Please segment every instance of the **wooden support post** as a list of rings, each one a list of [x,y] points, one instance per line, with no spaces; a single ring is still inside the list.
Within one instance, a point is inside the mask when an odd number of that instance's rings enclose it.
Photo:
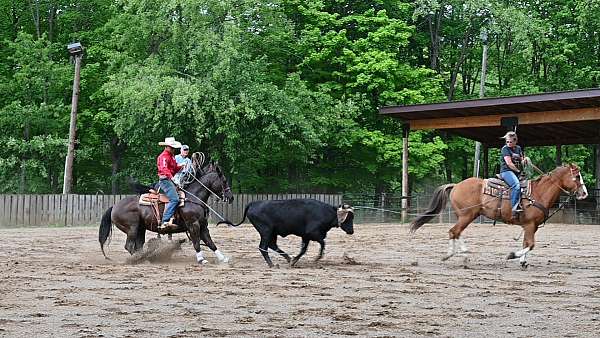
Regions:
[[[473,177],[479,177],[480,169],[480,162],[481,146],[482,144],[476,140],[475,147],[474,164]]]
[[[484,178],[488,178],[489,176],[489,148],[487,144],[484,144],[483,147],[483,176]]]
[[[562,164],[562,148],[560,144],[559,144],[557,145],[556,146],[556,166],[561,166]]]
[[[595,147],[595,178],[596,176],[595,188],[600,190],[600,144],[596,144]],[[595,190],[594,194],[596,198],[596,206],[597,210],[600,210],[600,199],[596,194],[598,190]]]
[[[402,223],[406,223],[407,219],[408,199],[409,194],[408,171],[408,160],[409,158],[408,141],[410,126],[406,124],[403,127],[403,141],[402,164],[402,197],[403,195],[402,204]]]

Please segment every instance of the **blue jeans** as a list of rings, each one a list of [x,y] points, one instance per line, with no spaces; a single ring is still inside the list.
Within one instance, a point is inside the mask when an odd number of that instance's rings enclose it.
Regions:
[[[521,193],[519,180],[516,175],[513,171],[506,171],[500,173],[501,176],[506,183],[510,186],[511,190],[511,200],[512,210],[516,209],[518,205]]]
[[[163,216],[162,221],[164,223],[169,221],[174,214],[179,202],[179,197],[175,186],[173,182],[169,179],[162,179],[158,182],[162,193],[166,195],[169,199],[169,201],[165,207]]]

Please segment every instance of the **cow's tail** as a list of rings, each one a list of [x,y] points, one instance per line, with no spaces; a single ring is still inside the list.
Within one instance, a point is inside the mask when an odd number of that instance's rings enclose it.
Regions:
[[[101,247],[102,252],[105,258],[110,259],[106,255],[104,249],[104,245],[107,240],[110,236],[112,232],[112,225],[111,214],[113,207],[109,207],[103,215],[101,219],[99,231],[99,240]]]
[[[447,184],[439,187],[434,191],[432,198],[429,205],[427,209],[424,213],[420,215],[410,223],[410,232],[413,233],[417,230],[423,225],[432,219],[439,214],[441,210],[445,209],[448,199],[449,192],[456,184]]]
[[[247,212],[249,208],[250,204],[250,203],[245,207],[242,219],[239,223],[235,224],[234,225],[231,221],[225,220],[218,222],[217,225],[222,224],[227,224],[227,225],[236,227],[242,224],[246,218]]]

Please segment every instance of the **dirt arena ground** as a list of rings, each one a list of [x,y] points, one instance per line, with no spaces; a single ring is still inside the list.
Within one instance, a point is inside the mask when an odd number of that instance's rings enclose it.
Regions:
[[[97,229],[92,227],[68,228],[4,229],[0,249],[0,336],[121,337],[272,336],[352,336],[533,337],[593,337],[600,333],[600,226],[548,225],[538,232],[536,248],[529,259],[531,266],[525,272],[520,269],[517,261],[505,261],[505,256],[520,245],[512,239],[520,232],[517,226],[472,225],[464,234],[471,252],[467,268],[463,267],[463,258],[455,257],[445,262],[440,261],[447,248],[447,225],[427,225],[411,239],[405,226],[390,224],[358,224],[352,237],[337,229],[330,231],[324,260],[314,263],[319,244],[313,243],[296,268],[289,268],[281,257],[271,254],[280,269],[268,269],[257,248],[259,235],[248,224],[239,228],[211,227],[212,235],[222,251],[233,259],[229,264],[217,265],[211,252],[206,253],[210,265],[196,266],[193,248],[187,242],[168,262],[125,265],[128,255],[123,248],[125,235],[115,229],[109,250],[110,262],[102,257],[97,240]],[[279,246],[291,254],[299,252],[300,238],[288,237],[279,241]]]

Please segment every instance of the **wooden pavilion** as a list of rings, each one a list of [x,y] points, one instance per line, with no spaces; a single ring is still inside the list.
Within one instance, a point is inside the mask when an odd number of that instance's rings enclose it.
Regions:
[[[403,178],[402,189],[404,197],[408,195],[408,137],[410,130],[435,129],[481,142],[483,149],[484,172],[487,167],[487,150],[491,147],[496,147],[503,143],[498,139],[508,130],[517,130],[520,144],[524,146],[557,146],[557,163],[561,163],[561,146],[572,144],[600,144],[600,89],[580,90],[508,97],[490,98],[442,103],[383,107],[379,109],[380,115],[398,118],[404,123],[403,134]],[[600,163],[596,163],[596,188],[600,186]],[[596,162],[600,161],[600,145],[596,149]],[[486,171],[483,176],[489,176]],[[402,206],[406,209],[406,204]]]

